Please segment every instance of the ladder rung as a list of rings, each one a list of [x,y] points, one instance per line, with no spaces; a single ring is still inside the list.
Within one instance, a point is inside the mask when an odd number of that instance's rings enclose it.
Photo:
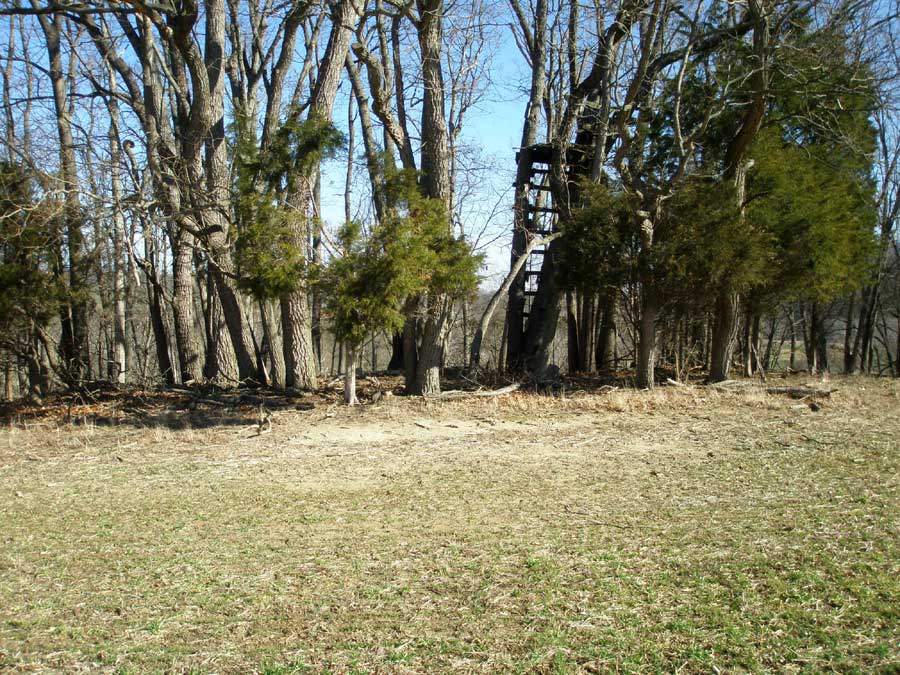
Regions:
[[[538,292],[537,290],[525,290],[523,295],[530,296],[536,296]]]
[[[539,207],[528,204],[526,209],[534,213],[544,213],[557,214],[559,210],[554,207]]]
[[[541,272],[540,270],[526,270],[525,274],[526,276],[527,277],[540,276]]]

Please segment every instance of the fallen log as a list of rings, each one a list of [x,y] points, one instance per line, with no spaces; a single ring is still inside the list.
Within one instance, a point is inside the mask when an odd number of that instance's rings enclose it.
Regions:
[[[708,385],[713,388],[727,390],[746,389],[759,387],[759,383],[746,380],[726,380],[720,382],[712,383]]]
[[[771,386],[766,388],[766,394],[785,395],[795,399],[801,399],[811,397],[828,397],[837,390],[833,389],[828,390],[802,386]]]
[[[435,398],[443,399],[457,399],[479,397],[495,397],[515,392],[521,387],[521,383],[515,383],[502,388],[494,390],[480,390],[474,391],[452,390],[443,392]]]
[[[812,397],[829,397],[837,389],[823,389],[800,385],[792,386],[788,385],[770,386],[765,386],[758,383],[742,380],[730,380],[709,385],[713,388],[728,391],[740,392],[761,391],[773,395],[786,395],[795,399],[802,399]]]

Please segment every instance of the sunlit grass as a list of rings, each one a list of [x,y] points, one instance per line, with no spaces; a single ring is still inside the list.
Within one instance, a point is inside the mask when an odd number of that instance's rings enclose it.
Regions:
[[[864,380],[834,383],[839,390],[818,413],[788,398],[708,391],[619,392],[555,399],[518,395],[509,400],[441,405],[402,401],[318,420],[284,413],[271,434],[256,438],[238,426],[199,430],[83,428],[5,430],[0,448],[0,671],[130,673],[617,673],[900,673],[900,463],[897,383]]]

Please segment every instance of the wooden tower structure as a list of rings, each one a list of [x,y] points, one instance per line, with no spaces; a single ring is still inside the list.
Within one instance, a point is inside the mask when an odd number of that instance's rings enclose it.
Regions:
[[[556,148],[549,142],[521,148],[516,155],[518,170],[514,186],[517,190],[516,213],[513,237],[513,249],[524,250],[525,243],[535,237],[542,238],[558,231],[560,210],[554,202],[550,176]],[[548,246],[541,246],[533,249],[510,291],[508,312],[510,337],[508,344],[511,353],[517,352],[509,361],[511,365],[523,357],[528,349],[525,336],[533,332],[529,324],[548,269],[553,270],[552,262],[548,263]],[[563,167],[570,204],[578,203],[579,183],[590,175],[593,155],[593,133],[581,126],[573,144],[566,147]]]

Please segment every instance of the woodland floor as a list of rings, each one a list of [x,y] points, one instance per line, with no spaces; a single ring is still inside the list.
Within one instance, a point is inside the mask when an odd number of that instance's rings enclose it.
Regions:
[[[436,402],[388,397],[352,410],[319,400],[281,403],[269,432],[258,435],[254,402],[132,396],[7,412],[0,438],[0,672],[252,674],[327,673],[900,673],[900,382],[832,378],[835,393],[814,405],[747,387],[725,392],[702,387],[667,387],[651,392],[616,390],[568,391],[564,398],[525,393],[490,399]]]

